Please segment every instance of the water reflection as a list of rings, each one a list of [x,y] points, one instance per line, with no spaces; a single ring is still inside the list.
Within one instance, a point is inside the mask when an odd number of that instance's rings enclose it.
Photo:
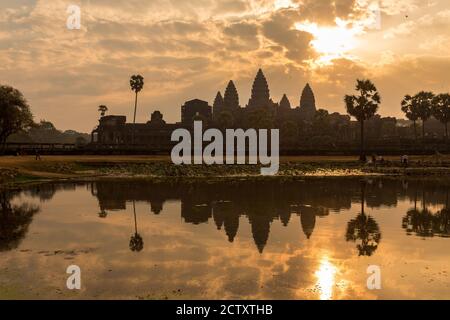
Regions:
[[[337,271],[335,266],[330,262],[328,256],[324,256],[320,262],[319,269],[314,273],[318,280],[317,285],[320,292],[320,300],[331,300],[333,292],[333,288],[335,285],[335,276]]]
[[[66,183],[33,185],[21,191],[4,191],[0,193],[0,299],[6,282],[13,281],[15,288],[28,280],[25,294],[33,298],[36,291],[48,298],[58,297],[65,285],[65,269],[72,263],[82,266],[89,287],[79,295],[84,298],[165,298],[271,298],[280,299],[401,298],[442,297],[442,292],[448,292],[450,265],[446,248],[449,235],[449,182],[384,179],[349,179],[338,178],[297,181],[268,180],[256,182],[245,181],[173,183],[149,182],[137,180],[103,181],[84,183]],[[383,276],[390,281],[382,284],[385,291],[368,292],[366,267],[372,264],[383,266]]]
[[[263,253],[269,240],[272,223],[277,220],[286,228],[294,218],[298,217],[302,231],[306,239],[313,237],[318,219],[346,210],[359,203],[360,209],[356,216],[348,221],[345,236],[346,241],[356,243],[357,254],[361,256],[372,256],[380,245],[382,233],[374,215],[370,211],[384,207],[396,207],[399,201],[409,200],[415,205],[405,213],[402,224],[408,235],[450,237],[450,229],[449,188],[446,183],[440,184],[433,181],[402,181],[391,179],[360,180],[356,179],[319,179],[304,181],[263,181],[256,183],[244,180],[231,182],[155,183],[144,181],[103,181],[88,183],[43,184],[31,187],[22,192],[25,195],[39,198],[41,202],[50,201],[58,191],[74,191],[77,185],[85,186],[98,201],[98,217],[106,219],[115,212],[125,211],[127,202],[132,202],[134,225],[134,232],[129,239],[129,249],[137,253],[144,249],[143,237],[138,231],[138,214],[136,210],[136,202],[149,202],[149,213],[160,215],[167,201],[176,200],[181,201],[181,217],[185,223],[197,225],[213,221],[218,230],[225,233],[229,242],[233,242],[238,234],[242,216],[248,220],[255,245],[259,253]],[[10,250],[16,248],[26,233],[33,216],[39,211],[39,207],[24,203],[12,206],[9,201],[20,193],[5,190],[1,194],[0,231],[1,250]],[[420,207],[418,197],[421,193]]]
[[[141,236],[138,232],[137,223],[137,218],[136,213],[135,202],[133,199],[133,209],[134,219],[135,233],[131,237],[129,245],[131,251],[135,252],[139,252],[143,250],[144,244],[143,240]]]
[[[27,203],[23,203],[19,205],[14,205],[10,202],[17,194],[17,192],[11,191],[5,191],[0,193],[0,252],[15,249],[17,248],[22,240],[25,236],[32,221],[34,215],[39,212],[39,207],[31,205]]]
[[[346,239],[347,241],[358,242],[357,247],[358,252],[360,256],[371,256],[377,249],[381,239],[381,232],[377,222],[376,222],[374,218],[369,215],[366,215],[365,210],[365,202],[366,182],[362,180],[361,185],[361,210],[357,217],[349,221],[347,226]]]
[[[445,191],[445,202],[443,208],[434,213],[428,208],[426,199],[427,199],[426,193],[422,189],[421,209],[418,208],[418,200],[417,198],[418,190],[415,191],[414,204],[414,208],[409,209],[403,220],[402,226],[406,231],[408,235],[414,234],[421,237],[434,237],[432,236],[446,237],[450,237],[450,221],[449,198],[449,191],[448,187]]]

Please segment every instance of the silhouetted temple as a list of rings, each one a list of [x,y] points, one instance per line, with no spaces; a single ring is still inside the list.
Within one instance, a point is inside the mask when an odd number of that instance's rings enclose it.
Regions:
[[[181,122],[170,124],[166,123],[161,112],[155,111],[147,123],[127,123],[125,116],[108,115],[100,118],[98,127],[93,130],[91,139],[93,144],[104,145],[111,147],[123,145],[127,146],[132,144],[145,146],[154,149],[168,150],[173,144],[170,139],[173,130],[179,128],[192,128],[194,120],[202,120],[205,127],[236,128],[247,128],[251,126],[247,123],[250,114],[257,112],[267,112],[276,122],[277,127],[281,127],[284,119],[296,120],[308,120],[313,118],[316,111],[314,94],[308,83],[304,89],[300,99],[300,105],[292,109],[288,97],[284,95],[278,104],[271,99],[269,85],[263,71],[259,68],[252,87],[251,96],[245,108],[240,107],[239,95],[234,82],[230,80],[222,96],[221,91],[217,93],[212,107],[205,101],[195,99],[185,102],[181,107]]]
[[[268,84],[266,79],[261,69],[259,69],[253,84],[252,88],[251,97],[247,105],[247,108],[268,108],[276,106],[270,98],[270,92]]]

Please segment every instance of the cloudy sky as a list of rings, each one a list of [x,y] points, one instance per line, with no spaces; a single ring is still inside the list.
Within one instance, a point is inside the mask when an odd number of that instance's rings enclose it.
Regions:
[[[383,100],[380,110],[381,115],[401,116],[399,103],[403,95],[424,89],[439,92],[450,92],[450,4],[448,0],[169,0],[72,0],[0,0],[0,83],[14,86],[22,91],[32,107],[36,120],[44,119],[52,121],[59,128],[90,132],[98,122],[97,105],[104,104],[109,107],[109,114],[123,114],[132,117],[134,99],[128,83],[132,74],[141,73],[145,79],[145,87],[140,97],[138,121],[147,121],[154,110],[161,110],[168,122],[180,121],[180,107],[184,101],[197,98],[212,102],[217,91],[222,91],[230,79],[234,80],[240,95],[240,103],[244,107],[248,101],[252,81],[259,67],[263,68],[269,83],[272,98],[277,102],[285,92],[294,106],[298,106],[301,89],[309,81],[315,93],[318,107],[345,113],[342,95],[352,92],[356,78],[367,77],[373,80],[381,93]],[[71,4],[81,8],[81,30],[69,30],[66,25],[70,14],[66,11]]]

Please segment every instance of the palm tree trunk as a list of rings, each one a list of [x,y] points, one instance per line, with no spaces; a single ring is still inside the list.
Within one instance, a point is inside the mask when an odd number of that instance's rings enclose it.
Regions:
[[[364,145],[364,120],[362,120],[360,121],[361,127],[361,132],[360,137],[361,135],[360,148],[360,160],[363,161],[365,160]]]
[[[137,98],[138,94],[136,91],[135,96],[135,104],[134,113],[133,122],[132,139],[132,143],[134,146],[135,130],[135,125],[134,127],[136,120],[137,104]]]
[[[365,184],[364,184],[361,189],[361,214],[364,215],[365,215]]]
[[[137,221],[136,212],[135,205],[135,201],[133,201],[133,210],[134,214],[135,230],[136,235],[137,233]]]

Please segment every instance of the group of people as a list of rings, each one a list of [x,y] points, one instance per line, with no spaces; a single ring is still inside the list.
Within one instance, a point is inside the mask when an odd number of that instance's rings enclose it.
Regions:
[[[38,149],[34,149],[35,160],[42,160],[40,153]],[[15,152],[15,156],[25,156],[26,154],[25,152],[19,149]]]
[[[378,164],[382,165],[386,163],[386,161],[383,156],[377,156],[376,154],[372,154],[371,158],[370,159],[366,159],[366,162],[367,164],[376,166]],[[409,156],[407,155],[402,155],[400,158],[401,165],[404,167],[408,167],[409,163]]]

